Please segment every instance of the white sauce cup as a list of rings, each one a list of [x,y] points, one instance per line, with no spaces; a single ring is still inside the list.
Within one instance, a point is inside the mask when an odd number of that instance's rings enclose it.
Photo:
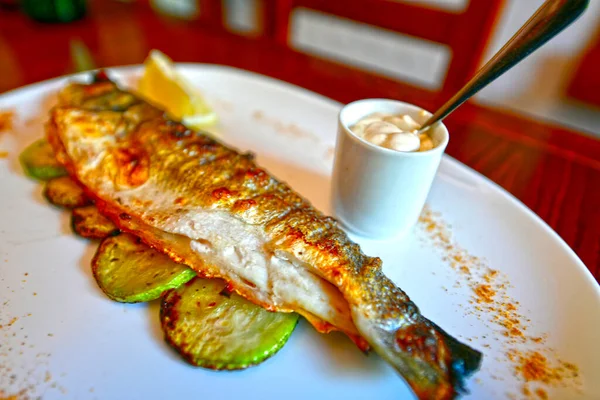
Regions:
[[[416,106],[399,101],[384,99],[365,99],[350,103],[343,107],[338,117],[338,129],[332,183],[332,198],[334,215],[348,230],[361,236],[376,239],[387,239],[405,236],[410,231],[417,221],[425,202],[449,139],[448,129],[440,122],[428,132],[435,146],[432,150],[421,152],[401,152],[377,146],[355,135],[350,129],[356,122],[373,113],[378,112],[401,115],[408,114],[421,125],[431,114]]]

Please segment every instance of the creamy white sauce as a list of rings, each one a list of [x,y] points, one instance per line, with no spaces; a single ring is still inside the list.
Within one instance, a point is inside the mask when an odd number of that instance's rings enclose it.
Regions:
[[[382,147],[402,152],[407,152],[426,151],[433,148],[434,144],[430,137],[424,133],[420,135],[416,133],[421,126],[409,115],[398,115],[379,113],[373,113],[360,120],[350,128],[353,133],[373,144]]]

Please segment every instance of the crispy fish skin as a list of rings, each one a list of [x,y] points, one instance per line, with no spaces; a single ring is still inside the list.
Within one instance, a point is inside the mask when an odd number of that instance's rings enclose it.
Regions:
[[[320,331],[342,330],[364,349],[371,347],[400,373],[420,399],[452,399],[462,392],[464,379],[480,367],[481,354],[456,340],[421,315],[417,307],[404,292],[383,274],[381,259],[364,255],[358,245],[350,241],[334,220],[315,209],[303,198],[259,167],[250,154],[241,154],[201,133],[193,132],[136,96],[120,90],[111,81],[102,78],[91,84],[71,84],[61,92],[58,105],[51,113],[47,134],[60,162],[64,164],[72,177],[81,183],[103,213],[113,220],[121,229],[135,233],[147,243],[178,261],[186,263],[203,276],[224,278],[242,296],[273,311],[296,311],[303,315]]]

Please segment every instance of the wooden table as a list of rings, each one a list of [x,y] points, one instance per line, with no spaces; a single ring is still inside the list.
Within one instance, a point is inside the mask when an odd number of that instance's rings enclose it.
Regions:
[[[443,102],[442,96],[355,69],[305,55],[260,38],[247,38],[197,24],[158,20],[146,7],[121,4],[93,10],[90,17],[85,20],[63,25],[47,25],[34,23],[15,11],[0,11],[0,92],[23,85],[68,73],[70,68],[69,39],[80,38],[89,47],[99,64],[106,66],[141,63],[151,48],[159,48],[179,62],[198,62],[222,64],[256,72],[295,84],[344,103],[366,97],[382,97],[399,99],[433,110]],[[445,120],[452,136],[447,153],[501,185],[541,217],[573,248],[597,279],[600,275],[600,142],[586,135],[544,122],[473,104],[466,104]]]

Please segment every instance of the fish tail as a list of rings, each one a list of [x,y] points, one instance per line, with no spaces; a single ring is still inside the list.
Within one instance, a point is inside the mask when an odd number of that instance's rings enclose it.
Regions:
[[[467,393],[465,383],[466,379],[470,377],[475,372],[480,368],[482,360],[482,353],[463,343],[454,338],[435,323],[428,321],[438,333],[442,336],[447,347],[451,354],[450,357],[451,363],[450,378],[452,386],[460,393]]]

